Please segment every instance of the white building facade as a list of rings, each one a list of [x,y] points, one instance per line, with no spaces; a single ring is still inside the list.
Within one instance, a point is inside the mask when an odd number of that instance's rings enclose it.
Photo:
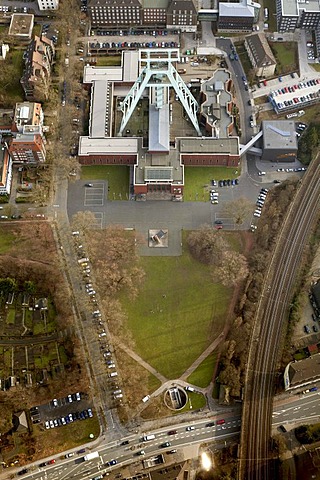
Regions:
[[[59,0],[38,0],[38,4],[39,8],[40,11],[51,10],[57,10],[59,5]]]

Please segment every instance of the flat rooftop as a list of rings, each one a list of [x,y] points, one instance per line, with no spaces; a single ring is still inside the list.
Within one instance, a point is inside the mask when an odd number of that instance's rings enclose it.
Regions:
[[[276,109],[279,113],[284,112],[289,109],[292,110],[293,106],[298,109],[307,104],[312,100],[302,100],[301,97],[306,97],[306,95],[314,94],[320,101],[320,82],[319,84],[307,86],[305,82],[301,82],[296,85],[301,88],[296,88],[294,92],[280,93],[276,90],[271,91],[269,95],[271,96],[272,102]],[[297,97],[300,101],[294,105],[288,107],[284,105],[284,101],[292,100]],[[280,83],[279,84],[279,88],[283,88]],[[282,106],[278,105],[282,102]],[[309,81],[313,79],[308,78]]]
[[[216,137],[228,137],[228,128],[232,122],[232,119],[227,110],[229,104],[232,100],[231,94],[225,90],[226,83],[230,78],[230,74],[227,70],[218,69],[209,80],[201,85],[201,91],[205,94],[206,99],[201,106],[201,111],[206,117],[209,124],[215,127],[216,131]]]
[[[79,155],[101,155],[113,153],[116,154],[136,154],[138,150],[138,138],[119,137],[105,138],[93,138],[81,136],[79,140]]]
[[[281,8],[283,16],[298,16],[304,10],[307,12],[320,12],[320,5],[318,0],[281,0],[281,4],[282,8]]]
[[[176,140],[179,142],[179,149],[181,154],[193,154],[198,153],[199,155],[204,154],[220,154],[239,155],[239,144],[238,137],[233,137],[217,139],[202,137],[203,138],[198,138],[181,138]]]
[[[295,122],[292,120],[276,120],[272,121],[268,120],[262,121],[263,139],[263,149],[281,149],[288,150],[288,148],[297,149],[297,137],[295,129]]]
[[[106,135],[106,115],[108,115],[109,108],[107,108],[107,101],[111,103],[111,96],[108,90],[108,83],[103,80],[98,80],[93,83],[92,93],[91,100],[91,127],[90,136],[94,138],[105,137]]]
[[[34,15],[30,14],[13,13],[11,17],[11,21],[9,29],[9,35],[20,37],[20,38],[31,39],[31,36],[34,24]]]

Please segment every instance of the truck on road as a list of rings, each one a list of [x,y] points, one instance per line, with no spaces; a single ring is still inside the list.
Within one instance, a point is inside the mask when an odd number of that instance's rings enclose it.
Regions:
[[[99,458],[99,452],[93,452],[88,454],[83,457],[84,459],[84,461],[88,461],[96,458]]]
[[[146,435],[142,437],[142,441],[145,441],[143,442],[154,440],[156,438],[154,434],[148,434],[150,435]]]

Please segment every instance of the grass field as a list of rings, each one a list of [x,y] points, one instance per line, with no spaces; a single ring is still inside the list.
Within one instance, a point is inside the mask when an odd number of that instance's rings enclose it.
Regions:
[[[138,354],[160,372],[168,378],[178,378],[186,369],[220,333],[224,327],[227,308],[229,302],[231,291],[218,284],[212,283],[208,267],[195,261],[185,248],[185,253],[179,257],[143,257],[141,262],[146,274],[145,282],[137,299],[129,302],[124,298],[122,304],[128,315],[128,329],[131,333],[136,343],[136,350]]]
[[[116,56],[111,56],[101,57],[97,56],[96,65],[97,66],[120,66],[121,64],[121,56],[119,55],[114,55]]]
[[[7,230],[1,229],[0,232],[0,254],[3,254],[10,250],[12,246],[12,244],[15,238],[15,236]]]
[[[128,200],[129,184],[129,167],[125,166],[113,165],[112,166],[106,165],[100,166],[83,166],[81,169],[81,178],[84,180],[106,180],[110,188],[108,195],[109,200]]]
[[[82,421],[78,421],[71,423],[66,427],[56,428],[55,429],[43,430],[43,427],[33,427],[33,434],[38,445],[41,445],[41,452],[46,454],[48,456],[53,454],[53,448],[55,454],[90,442],[94,440],[99,436],[100,430],[99,422],[97,416]],[[95,436],[92,440],[88,437],[91,433]]]
[[[208,386],[212,380],[212,378],[215,367],[217,360],[217,353],[213,353],[207,357],[192,374],[188,377],[187,381],[192,384],[196,386],[204,388]]]
[[[208,188],[211,184],[211,180],[230,179],[236,178],[241,174],[240,166],[236,168],[218,167],[185,167],[185,180],[184,197],[185,201],[208,201],[209,197],[208,192]]]
[[[23,90],[20,83],[20,79],[22,75],[23,71],[24,64],[22,56],[23,54],[23,50],[10,50],[5,60],[7,68],[2,75],[0,73],[0,89],[3,94],[5,98],[2,105],[12,104],[23,100]]]
[[[282,74],[298,70],[298,61],[297,63],[298,57],[297,46],[296,42],[270,42],[270,46],[277,61],[277,65],[276,70],[277,74]]]
[[[9,311],[8,309],[7,314],[6,323],[10,325],[10,324],[14,324],[15,322],[15,308],[9,308]]]
[[[188,412],[198,410],[206,405],[206,401],[205,397],[201,394],[192,392],[187,392],[188,394],[188,401],[185,407],[177,412],[173,413],[180,414]]]

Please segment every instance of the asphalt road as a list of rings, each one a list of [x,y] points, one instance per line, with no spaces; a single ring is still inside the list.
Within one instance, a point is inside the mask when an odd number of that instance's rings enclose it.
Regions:
[[[290,427],[303,422],[308,422],[319,421],[320,417],[320,410],[319,406],[320,394],[319,390],[316,392],[309,392],[305,394],[302,393],[298,394],[292,394],[291,398],[276,402],[273,408],[272,421],[273,426],[286,425]]]
[[[225,51],[227,55],[226,59],[229,69],[232,73],[232,79],[234,83],[236,91],[235,96],[240,110],[241,126],[242,133],[241,140],[243,144],[247,143],[251,138],[254,133],[254,129],[250,127],[249,122],[250,115],[254,113],[252,107],[247,104],[250,98],[250,92],[245,90],[245,86],[242,78],[245,74],[241,62],[242,61],[230,60],[228,55],[232,52],[231,48],[232,44],[231,40],[227,38],[216,38],[216,46],[221,49]]]
[[[22,478],[37,480],[60,480],[64,479],[73,480],[85,480],[90,479],[99,474],[103,474],[115,470],[121,466],[137,462],[142,469],[141,461],[145,458],[149,458],[157,454],[168,452],[173,449],[182,449],[191,445],[197,445],[206,441],[221,440],[225,440],[239,433],[241,419],[237,416],[230,415],[225,417],[225,425],[206,426],[212,420],[207,418],[196,422],[190,422],[182,425],[180,424],[166,428],[159,429],[152,432],[156,438],[150,441],[142,441],[143,433],[135,434],[114,442],[92,449],[99,452],[99,458],[89,461],[84,461],[83,456],[88,454],[91,451],[87,449],[85,453],[80,455],[79,454],[67,459],[56,458],[55,464],[40,468],[36,465]],[[113,459],[117,459],[117,465],[109,467],[105,464]],[[175,430],[178,432],[173,435],[168,435],[169,430]],[[121,445],[120,443],[125,440],[129,440],[129,445]],[[161,446],[166,442],[170,442],[170,446],[165,448]],[[145,455],[137,455],[140,450],[145,450]],[[195,428],[191,431],[185,430],[189,425]],[[174,460],[174,456],[170,455],[170,461]]]
[[[145,458],[149,458],[157,454],[177,449],[177,454],[165,456],[166,461],[180,461],[185,448],[191,445],[197,446],[206,442],[226,440],[230,438],[236,438],[240,431],[241,416],[230,412],[215,417],[198,420],[149,431],[141,432],[122,437],[112,441],[107,441],[101,437],[101,443],[97,446],[87,446],[85,453],[78,454],[80,448],[73,450],[74,454],[71,458],[65,459],[60,456],[50,457],[42,461],[47,461],[54,457],[56,463],[42,468],[38,467],[40,461],[29,467],[29,473],[23,476],[24,479],[45,480],[58,480],[62,479],[79,480],[91,479],[98,474],[112,471],[116,472],[118,468],[131,464],[136,464],[137,468],[142,469],[141,461]],[[289,429],[306,421],[312,422],[320,418],[320,404],[319,399],[320,391],[303,394],[289,394],[276,397],[272,415],[272,423],[274,430],[280,425],[284,425]],[[94,451],[99,451],[100,458],[85,462],[83,456]],[[227,422],[222,426],[206,427],[209,422],[216,421],[222,418]],[[141,441],[143,434],[152,434],[156,436],[154,440],[147,442]],[[113,459],[117,459],[117,465],[111,468],[105,467],[105,463]],[[171,446],[164,448],[160,447],[165,442],[170,442]],[[190,431],[186,430],[186,426],[194,426],[196,430]],[[168,431],[176,430],[177,434],[168,436]],[[145,456],[136,455],[141,450],[145,450]],[[124,441],[129,441],[128,445],[120,445]],[[5,478],[4,474],[0,474],[1,479]]]

